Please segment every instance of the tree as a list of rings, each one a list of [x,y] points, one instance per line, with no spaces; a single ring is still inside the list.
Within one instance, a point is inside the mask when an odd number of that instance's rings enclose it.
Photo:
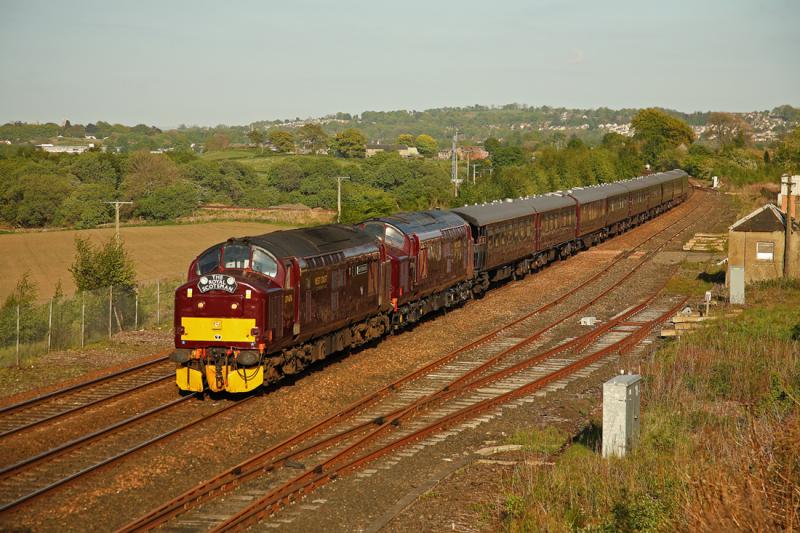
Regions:
[[[68,167],[70,172],[78,178],[82,183],[104,183],[116,189],[119,181],[119,162],[114,161],[116,155],[92,152],[88,152],[76,157],[72,164]]]
[[[24,227],[40,227],[52,223],[59,208],[76,185],[76,181],[73,177],[56,174],[47,174],[31,173],[12,179],[0,196],[0,207],[4,219],[16,225]]]
[[[295,141],[294,136],[291,132],[280,130],[272,130],[267,133],[267,141],[274,147],[277,152],[286,153],[292,152],[295,148]]]
[[[413,135],[409,134],[400,134],[397,139],[397,144],[401,145],[410,146],[415,146],[415,140]]]
[[[317,153],[325,148],[328,144],[328,136],[319,124],[305,124],[298,129],[296,136],[299,143],[302,148],[312,153]]]
[[[416,147],[420,154],[426,157],[432,157],[436,155],[438,150],[438,144],[436,140],[432,137],[426,134],[421,134],[416,138],[415,143]]]
[[[350,158],[361,158],[365,157],[367,140],[363,133],[356,129],[352,128],[343,131],[337,134],[332,141],[331,146],[334,151],[339,157]]]
[[[76,237],[75,242],[76,252],[74,261],[69,270],[72,274],[75,284],[79,291],[87,291],[112,286],[130,290],[135,284],[135,273],[132,261],[128,256],[121,242],[112,237],[99,247],[91,243],[88,238]]]
[[[247,133],[247,136],[250,140],[255,145],[263,150],[263,144],[265,140],[264,133],[259,129],[253,129]]]
[[[522,149],[517,146],[501,146],[496,148],[491,158],[493,166],[498,167],[507,166],[522,165],[526,163],[526,158]]]
[[[742,147],[752,142],[752,129],[748,123],[740,117],[730,113],[718,112],[714,112],[709,115],[707,122],[708,136],[716,139],[720,147],[733,146]]]
[[[691,128],[684,122],[659,109],[649,108],[639,111],[632,120],[631,124],[635,131],[634,139],[643,143],[643,152],[647,161],[651,163],[655,163],[663,151],[676,147],[682,144],[688,147],[694,140],[694,134]]]
[[[304,176],[303,170],[296,162],[289,160],[281,160],[269,169],[269,178],[271,185],[283,192],[291,192],[296,190],[300,187],[301,181]]]
[[[774,155],[773,161],[785,171],[792,173],[796,173],[800,172],[800,127],[796,127],[793,131],[786,135],[782,142],[778,146]]]
[[[82,183],[66,197],[57,212],[54,222],[58,225],[74,226],[80,229],[95,227],[99,224],[112,221],[112,207],[104,202],[114,199],[115,190],[110,185],[103,183]]]
[[[488,137],[484,142],[484,148],[491,156],[495,151],[501,147],[501,144],[499,140],[493,137]]]
[[[196,186],[187,180],[180,180],[172,184],[161,188],[141,198],[134,206],[134,214],[152,220],[173,220],[178,217],[190,214],[196,209],[199,203],[199,195]]]
[[[230,144],[230,140],[228,136],[220,133],[217,133],[207,140],[205,144],[206,150],[211,151],[217,151],[226,149]]]
[[[182,176],[181,171],[172,160],[164,156],[143,151],[133,152],[129,158],[126,166],[121,188],[126,199],[136,202],[141,198],[153,193],[160,188],[170,186],[177,182]]]

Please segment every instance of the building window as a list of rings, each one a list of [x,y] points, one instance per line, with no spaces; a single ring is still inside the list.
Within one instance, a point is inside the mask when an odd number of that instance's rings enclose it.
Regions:
[[[774,242],[756,242],[756,259],[763,261],[773,261],[774,255]]]

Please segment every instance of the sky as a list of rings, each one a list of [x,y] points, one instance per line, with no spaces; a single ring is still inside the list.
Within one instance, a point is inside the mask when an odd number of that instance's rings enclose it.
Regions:
[[[659,106],[684,111],[744,111],[769,109],[782,104],[800,105],[800,0],[611,0],[595,1],[517,0],[295,1],[117,0],[59,2],[0,0],[0,122],[23,121],[143,123],[156,126],[240,124],[261,120],[315,117],[333,113],[516,103],[574,108]]]

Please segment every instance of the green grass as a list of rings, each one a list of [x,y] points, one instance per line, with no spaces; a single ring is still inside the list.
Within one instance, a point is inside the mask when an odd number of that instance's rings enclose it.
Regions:
[[[679,294],[694,297],[700,297],[704,296],[705,292],[719,287],[725,282],[725,271],[723,266],[717,266],[713,264],[683,261],[680,265],[678,273],[669,280],[664,290],[670,294]]]
[[[568,435],[564,432],[551,426],[540,429],[530,429],[520,430],[507,440],[507,444],[513,444],[522,445],[524,450],[529,452],[547,455],[554,453],[563,447],[568,439]]]

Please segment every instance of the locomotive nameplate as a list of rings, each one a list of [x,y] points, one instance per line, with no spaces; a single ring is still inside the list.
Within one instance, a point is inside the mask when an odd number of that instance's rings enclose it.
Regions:
[[[210,291],[224,291],[230,293],[234,293],[237,288],[237,283],[233,277],[220,274],[211,274],[213,275],[202,276],[199,281],[197,287],[202,294]]]

